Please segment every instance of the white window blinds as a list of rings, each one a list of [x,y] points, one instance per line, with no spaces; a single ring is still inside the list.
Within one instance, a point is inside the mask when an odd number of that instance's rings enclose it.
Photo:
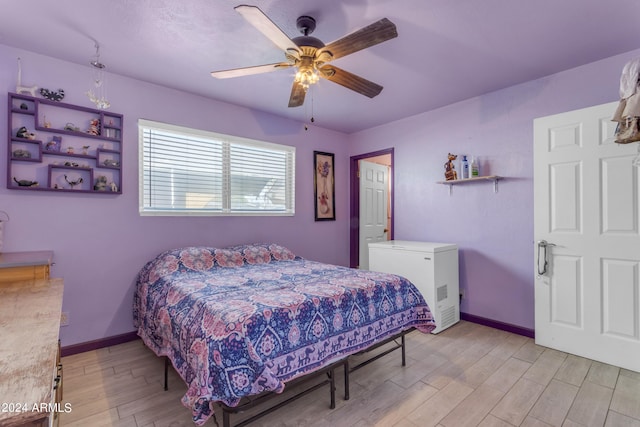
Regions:
[[[240,138],[139,119],[139,131],[140,211],[141,215],[293,215],[295,208],[295,147]]]

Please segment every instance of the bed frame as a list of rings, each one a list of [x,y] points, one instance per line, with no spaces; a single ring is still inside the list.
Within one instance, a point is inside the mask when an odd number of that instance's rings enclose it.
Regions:
[[[233,426],[234,427],[242,427],[328,384],[330,392],[330,409],[335,409],[335,369],[342,366],[344,370],[345,401],[350,399],[350,374],[355,371],[384,356],[396,350],[401,349],[402,367],[406,366],[406,343],[405,336],[416,328],[412,327],[388,338],[362,351],[349,356],[319,370],[287,383],[289,387],[308,383],[321,376],[326,375],[324,380],[307,387],[288,398],[263,410]],[[231,427],[231,415],[243,412],[260,405],[264,404],[279,395],[273,392],[266,392],[258,395],[244,397],[238,406],[232,407],[219,403],[222,408],[223,427]],[[362,355],[374,350],[391,342],[395,342],[393,346],[353,366],[349,362],[350,357]],[[164,377],[164,391],[168,390],[168,372],[171,364],[169,358],[165,356]],[[213,418],[216,425],[218,424],[214,413]]]

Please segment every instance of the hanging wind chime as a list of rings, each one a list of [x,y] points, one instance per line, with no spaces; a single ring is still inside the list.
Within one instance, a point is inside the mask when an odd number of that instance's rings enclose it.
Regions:
[[[92,67],[92,81],[93,87],[86,92],[86,94],[90,100],[90,101],[94,103],[98,109],[106,109],[110,107],[110,103],[106,98],[106,92],[105,75],[104,70],[106,66],[100,62],[100,45],[96,42],[95,44],[96,52],[90,63]]]

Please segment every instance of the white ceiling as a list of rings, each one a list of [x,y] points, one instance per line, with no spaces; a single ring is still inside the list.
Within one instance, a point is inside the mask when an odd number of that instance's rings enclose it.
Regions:
[[[640,0],[261,0],[252,2],[203,0],[0,0],[0,43],[85,65],[95,53],[94,40],[101,44],[101,60],[110,72],[303,121],[314,115],[316,125],[349,133],[406,117],[499,89],[639,48],[640,44]],[[299,108],[287,108],[292,82],[291,68],[260,75],[221,80],[210,77],[211,71],[277,62],[284,60],[283,53],[232,9],[239,4],[257,5],[291,38],[299,35],[295,23],[299,15],[311,15],[317,20],[314,36],[328,43],[384,17],[396,24],[399,37],[337,60],[334,65],[385,86],[379,97],[370,99],[323,79]]]

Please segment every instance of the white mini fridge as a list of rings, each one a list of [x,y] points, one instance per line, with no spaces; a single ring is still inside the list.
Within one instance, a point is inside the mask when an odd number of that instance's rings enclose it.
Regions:
[[[390,241],[369,243],[369,270],[375,271],[396,274],[406,278],[416,286],[427,302],[433,314],[436,324],[436,328],[432,333],[438,333],[460,321],[459,294],[458,246],[454,244],[410,241],[394,240]]]

